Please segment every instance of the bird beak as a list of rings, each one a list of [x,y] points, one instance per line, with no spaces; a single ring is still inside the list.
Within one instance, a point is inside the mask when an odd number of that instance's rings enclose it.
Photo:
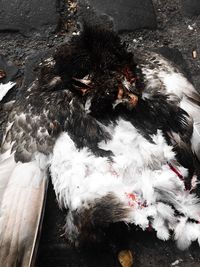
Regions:
[[[129,107],[135,107],[137,105],[138,101],[138,96],[130,91],[128,88],[123,85],[125,84],[120,84],[118,88],[118,92],[116,104],[123,103],[127,103]]]
[[[79,91],[79,93],[80,91],[82,95],[85,95],[91,87],[90,84],[91,84],[91,80],[89,79],[89,75],[85,76],[84,78],[80,79],[74,77],[72,78],[76,83],[77,81],[78,85],[73,85],[75,89]]]
[[[138,96],[132,93],[129,93],[128,96],[129,100],[129,104],[133,107],[135,107],[137,105],[138,101]]]
[[[91,81],[88,76],[89,75],[85,76],[83,79],[79,79],[74,77],[72,79],[78,82],[79,82],[84,85],[89,86],[89,85],[91,82]]]

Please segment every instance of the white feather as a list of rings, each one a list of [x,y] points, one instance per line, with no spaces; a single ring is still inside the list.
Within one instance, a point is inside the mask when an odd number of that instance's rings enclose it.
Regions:
[[[13,88],[16,83],[12,82],[9,82],[5,84],[0,83],[0,102],[12,87]]]
[[[165,241],[169,239],[170,237],[169,229],[168,229],[166,224],[165,223],[165,222],[162,217],[157,216],[153,221],[152,225],[153,229],[157,230],[156,231],[157,237],[160,239]]]
[[[187,170],[180,166],[176,167],[175,155],[171,147],[167,145],[160,131],[153,137],[155,143],[151,143],[140,135],[131,123],[120,119],[116,127],[111,126],[108,131],[112,132],[112,139],[106,143],[101,143],[100,147],[104,149],[110,149],[114,152],[113,162],[108,162],[106,158],[98,158],[92,155],[87,149],[77,150],[73,142],[67,133],[63,133],[58,139],[54,148],[50,170],[51,170],[52,180],[58,201],[60,207],[70,209],[69,217],[67,217],[67,228],[71,235],[69,238],[73,239],[73,234],[77,234],[76,226],[73,223],[73,215],[76,211],[83,208],[87,209],[89,204],[97,198],[101,199],[109,193],[113,193],[123,203],[124,207],[130,210],[124,222],[137,225],[146,230],[151,222],[153,227],[157,232],[158,238],[165,240],[169,239],[171,230],[176,232],[176,239],[180,247],[185,247],[180,240],[179,234],[182,228],[174,211],[174,208],[183,214],[185,219],[192,218],[198,221],[200,220],[200,206],[196,197],[192,194],[185,191],[184,183],[169,166],[167,162],[172,162],[183,176],[187,176]],[[185,243],[190,245],[190,240]]]
[[[187,222],[187,218],[181,217],[180,217],[177,225],[174,232],[175,234],[174,239],[176,240],[178,248],[182,250],[183,250],[189,247],[192,241],[194,241],[198,239],[200,235],[200,228],[199,224],[194,223],[190,222]]]
[[[157,204],[157,211],[159,215],[159,216],[163,218],[163,220],[171,222],[174,220],[174,211],[171,206],[168,205],[161,202]]]

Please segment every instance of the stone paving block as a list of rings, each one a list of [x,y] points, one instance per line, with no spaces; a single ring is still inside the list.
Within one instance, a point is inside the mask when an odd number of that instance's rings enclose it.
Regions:
[[[22,0],[0,0],[0,31],[19,31],[25,35],[29,35],[31,30],[37,30],[40,34],[44,35],[51,31],[54,31],[58,23],[59,16],[56,9],[58,0]]]
[[[157,25],[156,21],[156,17],[153,5],[151,0],[117,0],[113,1],[103,0],[79,0],[80,16],[83,20],[90,23],[95,24],[100,20],[102,24],[106,24],[112,23],[115,30],[120,31],[131,31],[137,29],[147,28],[154,29]]]
[[[182,6],[184,14],[189,15],[187,16],[192,16],[199,15],[200,13],[200,0],[182,0]]]

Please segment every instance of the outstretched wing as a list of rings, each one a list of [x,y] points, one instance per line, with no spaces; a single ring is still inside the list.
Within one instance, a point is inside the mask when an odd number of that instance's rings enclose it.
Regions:
[[[11,151],[12,143],[12,139],[7,144],[7,149],[4,153],[0,155],[0,266],[23,266],[25,267],[30,266],[34,262],[37,245],[40,234],[42,220],[48,183],[46,169],[40,168],[35,160],[25,163],[15,161],[14,155]],[[9,83],[2,86],[0,89],[5,90],[9,90],[9,87],[13,84]],[[1,126],[5,127],[5,124],[1,122]],[[2,97],[7,93],[4,90],[4,94]]]
[[[108,152],[96,147],[100,141],[109,139],[109,134],[97,123],[95,119],[86,114],[84,108],[68,90],[48,91],[47,88],[36,81],[28,89],[24,94],[22,98],[16,100],[12,108],[6,102],[2,108],[3,116],[1,116],[0,123],[3,129],[0,138],[1,144],[0,153],[0,176],[2,188],[0,194],[0,266],[14,266],[16,262],[24,263],[20,266],[29,266],[32,259],[42,217],[47,186],[47,175],[46,171],[48,162],[48,158],[51,154],[56,140],[62,131],[67,131],[78,148],[86,146],[92,151],[98,154]]]

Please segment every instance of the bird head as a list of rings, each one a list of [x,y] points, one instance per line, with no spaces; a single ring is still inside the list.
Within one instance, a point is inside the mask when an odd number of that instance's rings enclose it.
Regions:
[[[56,66],[55,64],[56,73],[61,79],[66,88],[70,88],[70,90],[79,95],[85,103],[85,108],[88,113],[92,113],[96,116],[101,116],[115,110],[118,105],[122,105],[130,109],[134,108],[137,104],[138,100],[142,93],[142,80],[132,53],[128,52],[126,44],[122,42],[117,34],[109,30],[98,27],[85,26],[83,31],[73,42],[70,46],[68,45],[64,46],[58,50],[55,56]]]
[[[111,112],[115,110],[118,105],[122,105],[129,109],[133,109],[137,105],[140,95],[140,93],[136,85],[136,78],[127,65],[121,69],[113,70],[108,70],[108,69],[104,72],[96,72],[90,73],[80,79],[75,77],[73,79],[73,84],[74,88],[85,101],[85,108],[86,112],[91,113],[96,117],[100,117]]]

